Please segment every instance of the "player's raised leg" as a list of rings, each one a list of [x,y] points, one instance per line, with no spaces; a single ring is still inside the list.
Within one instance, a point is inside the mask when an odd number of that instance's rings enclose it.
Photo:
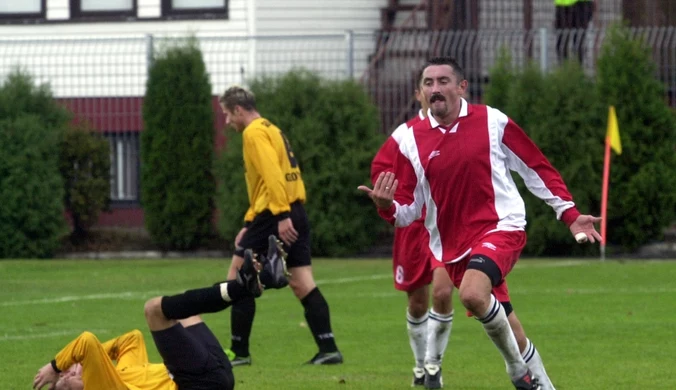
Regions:
[[[543,361],[534,344],[527,337],[520,321],[513,310],[512,312],[508,314],[508,321],[517,341],[523,358],[533,375],[537,379],[542,390],[556,390],[550,379],[545,369]]]
[[[522,356],[508,320],[506,311],[492,292],[494,286],[500,285],[516,262],[525,243],[525,232],[517,231],[515,232],[498,232],[486,235],[482,241],[472,249],[467,267],[461,283],[459,294],[463,304],[482,324],[488,336],[493,342],[505,360],[507,372],[511,379],[516,389],[527,390],[539,390],[540,387],[530,371]]]

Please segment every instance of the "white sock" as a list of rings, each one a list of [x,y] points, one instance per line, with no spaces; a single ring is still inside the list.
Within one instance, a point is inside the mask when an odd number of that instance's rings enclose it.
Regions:
[[[427,349],[425,357],[425,363],[428,364],[441,365],[442,360],[446,349],[452,328],[453,316],[453,311],[448,314],[438,314],[432,308],[429,312],[427,343]]]
[[[544,365],[540,356],[537,350],[530,340],[527,340],[527,345],[525,349],[522,354],[523,358],[534,377],[537,377],[539,381],[542,390],[555,390],[555,388],[551,382],[546,372]]]
[[[231,301],[231,299],[228,293],[227,288],[228,283],[226,282],[219,284],[221,295],[224,301],[229,302]]]
[[[488,310],[480,319],[487,334],[501,353],[506,364],[507,372],[511,378],[516,378],[525,374],[528,368],[521,354],[517,343],[508,321],[504,308],[497,300],[495,296],[491,295],[491,302]]]
[[[427,347],[427,328],[428,314],[426,313],[420,318],[412,317],[407,309],[406,319],[407,317],[407,327],[410,345],[412,349],[416,363],[416,367],[423,368],[425,354]]]

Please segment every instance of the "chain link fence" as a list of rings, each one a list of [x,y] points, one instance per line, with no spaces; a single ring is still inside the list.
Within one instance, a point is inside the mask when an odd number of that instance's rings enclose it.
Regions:
[[[455,57],[464,68],[470,85],[467,98],[479,103],[489,79],[489,72],[502,50],[510,53],[516,67],[523,67],[529,60],[537,63],[544,72],[551,69],[565,58],[577,58],[590,75],[594,73],[597,58],[608,32],[607,28],[592,28],[585,30],[556,30],[544,27],[527,30],[517,28],[446,31],[418,31],[378,32],[371,34],[346,33],[331,35],[238,37],[198,37],[215,96],[231,84],[246,84],[248,80],[263,75],[274,76],[296,68],[309,69],[328,79],[353,79],[364,86],[380,110],[381,130],[386,134],[417,111],[413,93],[417,72],[427,58],[441,55]],[[110,139],[113,180],[112,199],[119,201],[138,201],[138,134],[142,127],[142,103],[148,70],[154,54],[172,41],[151,36],[139,36],[127,38],[88,38],[0,39],[0,80],[4,80],[8,73],[18,68],[32,75],[37,83],[49,83],[56,98],[73,111],[77,118],[86,120]],[[645,27],[630,29],[633,36],[644,41],[651,50],[657,69],[656,77],[665,83],[668,101],[676,107],[676,27]]]
[[[248,80],[261,75],[278,75],[295,68],[306,68],[328,79],[355,79],[366,86],[383,112],[396,112],[404,109],[411,97],[415,73],[427,58],[438,55],[454,56],[465,69],[470,83],[470,99],[479,102],[491,68],[502,50],[509,52],[517,67],[534,60],[544,70],[554,68],[563,58],[578,58],[589,72],[593,74],[597,57],[608,29],[562,30],[540,28],[530,30],[516,29],[492,29],[445,31],[417,31],[379,32],[371,34],[355,34],[247,37],[200,37],[199,42],[216,96],[231,84],[246,84]],[[128,38],[32,39],[0,39],[0,79],[4,79],[12,69],[19,68],[31,74],[38,83],[49,83],[55,96],[64,99],[140,97],[144,95],[148,67],[155,52],[174,41],[146,36]],[[644,40],[649,47],[658,66],[658,77],[667,84],[669,90],[674,89],[674,68],[676,61],[676,27],[644,27],[631,29],[633,36]],[[401,96],[397,96],[395,89],[401,89]]]

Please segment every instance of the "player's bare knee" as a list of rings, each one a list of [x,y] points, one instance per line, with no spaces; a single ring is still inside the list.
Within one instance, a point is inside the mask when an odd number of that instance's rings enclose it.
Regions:
[[[294,294],[298,299],[302,299],[304,297],[313,290],[317,286],[313,283],[308,283],[297,280],[289,279],[289,286],[292,290]]]
[[[451,298],[452,290],[452,285],[435,285],[433,288],[433,294],[432,299],[436,302],[443,303],[450,302]]]
[[[416,318],[419,318],[425,315],[425,314],[428,310],[428,305],[426,301],[414,300],[409,300],[408,307],[408,311],[410,315]]]
[[[489,299],[490,295],[485,294],[481,289],[478,289],[472,286],[466,287],[461,286],[459,293],[459,298],[465,308],[466,308],[473,313],[477,314],[477,312],[482,311],[483,308],[488,306],[490,302]]]
[[[164,318],[162,311],[161,305],[162,297],[155,297],[147,301],[144,306],[144,313],[147,320],[158,318]]]
[[[410,315],[416,318],[420,318],[425,315],[429,308],[429,300],[428,287],[424,286],[407,292],[408,300],[408,304],[407,308]]]

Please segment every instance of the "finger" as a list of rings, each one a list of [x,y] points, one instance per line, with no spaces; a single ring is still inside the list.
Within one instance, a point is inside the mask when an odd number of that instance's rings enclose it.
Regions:
[[[389,172],[386,173],[383,173],[382,178],[383,179],[378,182],[377,182],[375,188],[374,186],[374,191],[376,196],[381,196],[387,193],[390,189],[393,176],[393,173]]]
[[[295,242],[297,238],[297,234],[295,234],[291,232],[287,232],[286,234],[286,238],[289,243],[291,243]]]
[[[282,231],[284,232],[280,232],[280,235],[279,233],[281,239],[287,246],[290,245],[290,239],[288,234],[287,231]]]
[[[382,184],[386,174],[384,173],[386,172],[381,172],[378,176],[378,178],[377,178],[373,188],[374,191],[378,191],[379,189],[383,187]]]
[[[395,179],[396,181],[394,173],[390,172],[389,171],[386,175],[384,182],[386,191],[390,191],[392,189]]]
[[[394,194],[395,194],[398,187],[398,180],[395,179],[390,190],[391,191],[392,199]]]
[[[595,238],[598,242],[602,242],[602,238],[600,234],[596,231],[595,230],[591,232],[590,235]]]
[[[366,186],[362,185],[359,185],[357,189],[366,193],[370,196],[373,191],[372,189]]]
[[[591,216],[591,220],[593,223],[597,223],[602,221],[602,218],[601,217],[597,217]]]
[[[381,179],[378,184],[374,189],[375,190],[380,192],[385,191],[389,186],[390,188],[391,181],[394,174],[391,172],[383,172],[381,178]]]

